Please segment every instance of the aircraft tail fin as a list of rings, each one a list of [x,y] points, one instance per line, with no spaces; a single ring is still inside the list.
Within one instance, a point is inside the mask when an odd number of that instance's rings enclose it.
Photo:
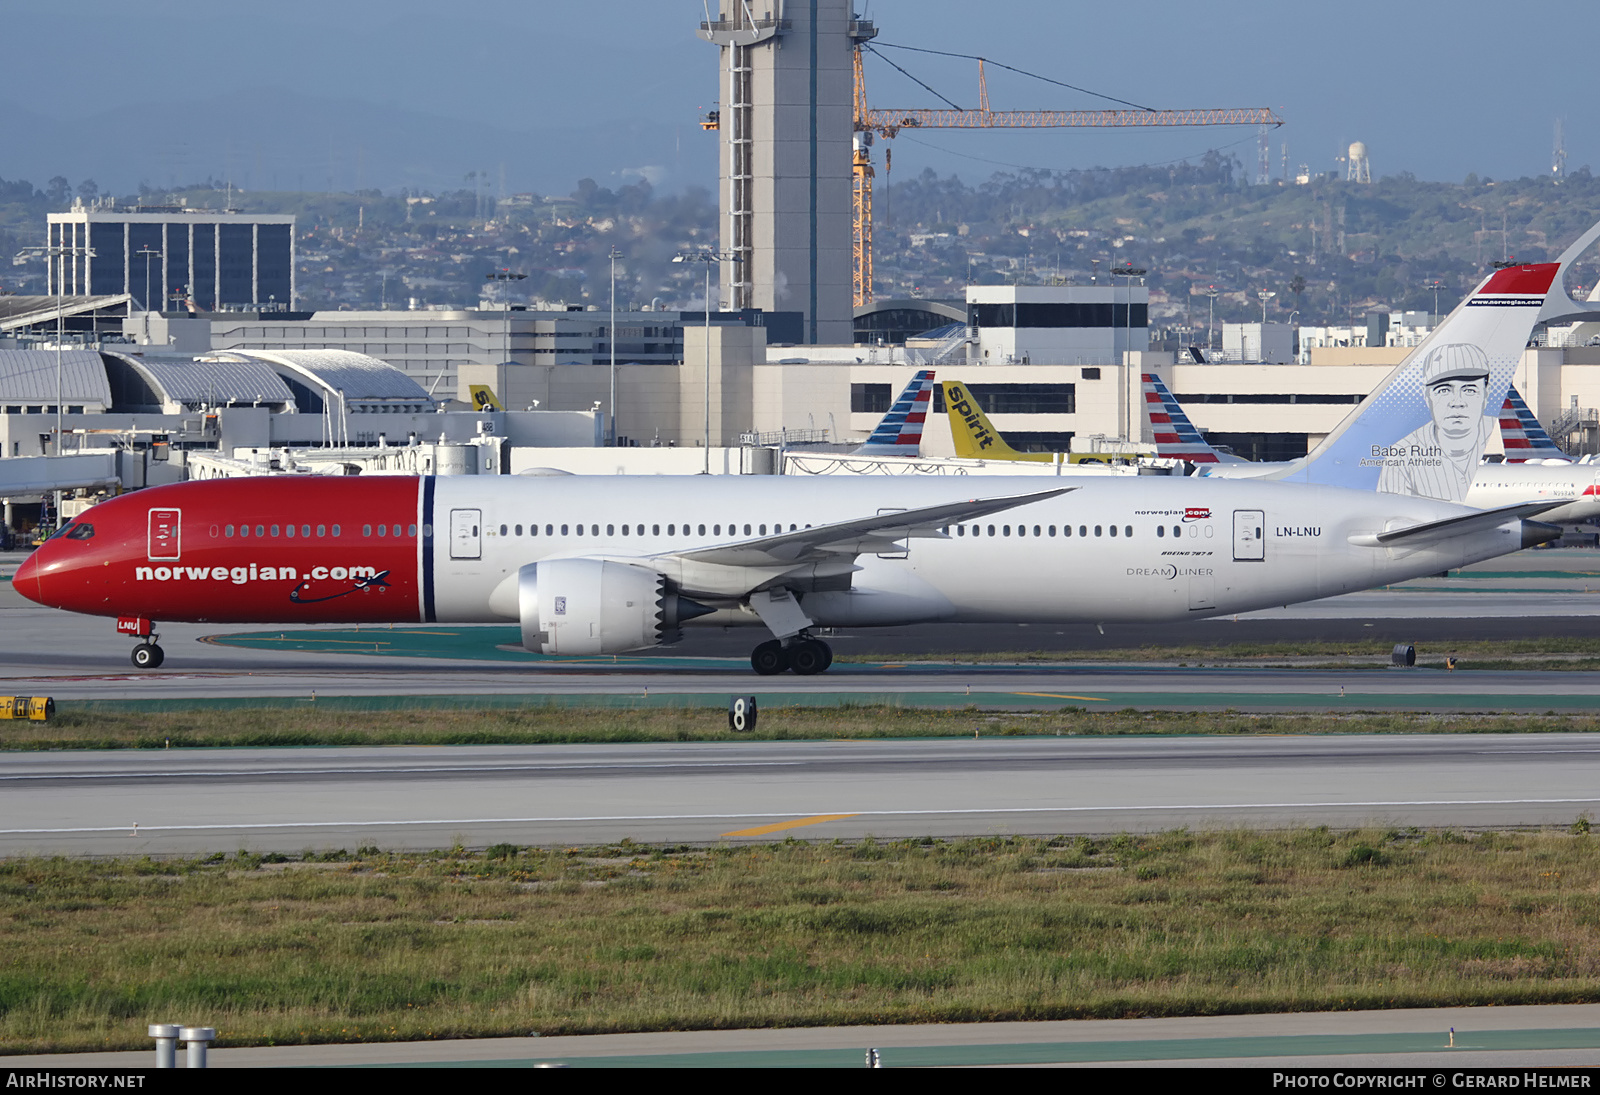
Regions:
[[[1153,373],[1143,373],[1142,378],[1145,413],[1157,451],[1158,457],[1184,460],[1194,464],[1216,463],[1220,462],[1220,454],[1204,439],[1160,377]]]
[[[1600,225],[1594,226],[1555,262],[1509,266],[1492,271],[1314,451],[1271,478],[1426,497],[1461,503],[1471,485],[1485,448],[1499,424],[1496,412],[1505,401],[1512,376],[1536,324],[1580,312],[1565,292],[1562,276],[1568,266],[1600,236]]]
[[[930,405],[935,373],[931,370],[919,370],[863,445],[852,451],[851,455],[870,456],[914,456],[919,455],[923,429]]]
[[[1053,454],[1020,452],[1009,445],[994,427],[966,385],[956,382],[942,382],[943,395],[950,422],[956,455],[963,458],[1054,462]]]
[[[489,385],[477,384],[472,384],[468,386],[472,402],[476,410],[485,411],[505,411],[504,407],[498,399]]]
[[[1499,415],[1499,422],[1506,463],[1519,463],[1534,459],[1570,460],[1569,455],[1558,447],[1513,384],[1509,387]]]

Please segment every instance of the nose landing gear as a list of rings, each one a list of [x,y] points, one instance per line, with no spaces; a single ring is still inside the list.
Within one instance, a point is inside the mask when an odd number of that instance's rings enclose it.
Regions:
[[[785,645],[784,641],[772,639],[757,646],[751,656],[752,667],[759,675],[775,675],[790,669],[797,675],[815,675],[825,671],[832,665],[833,657],[830,645],[802,631]]]
[[[164,654],[157,642],[159,636],[155,634],[153,621],[145,618],[133,617],[119,617],[117,624],[117,632],[144,640],[133,648],[131,659],[135,667],[142,669],[158,668],[164,660]]]

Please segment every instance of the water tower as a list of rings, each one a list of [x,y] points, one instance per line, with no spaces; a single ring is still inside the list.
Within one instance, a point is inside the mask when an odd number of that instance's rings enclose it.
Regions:
[[[1366,145],[1359,140],[1350,144],[1348,150],[1348,156],[1347,181],[1366,183],[1371,183],[1370,164]]]

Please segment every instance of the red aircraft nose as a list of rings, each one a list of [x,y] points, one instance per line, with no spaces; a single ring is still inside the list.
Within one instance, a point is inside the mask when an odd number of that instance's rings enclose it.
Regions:
[[[21,563],[14,575],[13,584],[18,593],[35,602],[44,603],[40,589],[40,567],[38,561],[39,552],[36,550]]]

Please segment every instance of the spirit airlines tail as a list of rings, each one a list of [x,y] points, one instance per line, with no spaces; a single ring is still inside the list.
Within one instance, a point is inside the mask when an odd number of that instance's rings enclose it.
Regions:
[[[1008,444],[994,427],[976,400],[963,384],[947,381],[943,383],[943,395],[949,417],[956,455],[967,458],[1045,462],[1054,463],[1054,454],[1017,451]]]
[[[516,623],[526,650],[589,657],[674,643],[683,624],[749,624],[767,630],[750,659],[757,673],[823,671],[832,654],[812,629],[977,621],[1052,622],[1169,621],[1232,613],[1340,594],[1453,568],[1551,539],[1560,530],[1532,519],[1550,505],[1537,501],[1480,512],[1446,499],[1374,489],[1392,454],[1408,469],[1412,434],[1433,424],[1418,383],[1411,395],[1353,423],[1300,469],[1299,482],[1182,477],[1086,478],[1081,485],[1040,490],[1038,477],[984,479],[977,497],[971,481],[929,476],[836,477],[275,477],[191,482],[128,493],[88,509],[19,566],[13,584],[24,596],[48,606],[117,618],[118,629],[137,637],[136,665],[160,664],[154,621],[315,624],[359,621]],[[1551,306],[1557,264],[1495,274],[1473,295],[1480,318],[1447,368],[1488,359],[1492,374]],[[1443,457],[1420,443],[1417,467],[1439,470]]]

